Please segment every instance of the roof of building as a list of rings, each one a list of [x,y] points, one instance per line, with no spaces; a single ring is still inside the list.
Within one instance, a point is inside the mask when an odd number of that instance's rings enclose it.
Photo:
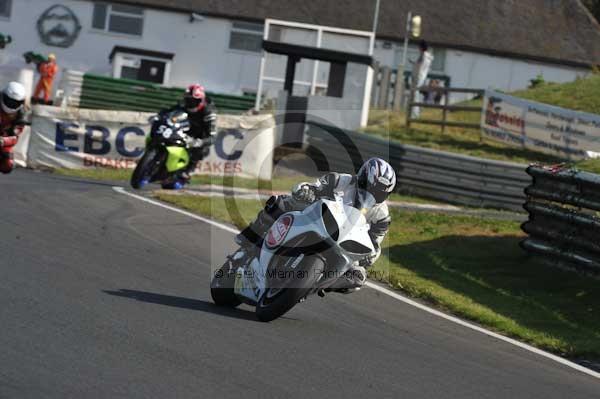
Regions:
[[[407,13],[412,10],[413,15],[421,15],[423,22],[423,38],[435,46],[474,51],[509,57],[516,57],[575,66],[587,66],[600,64],[600,25],[579,0],[382,0],[377,36],[382,39],[403,40]],[[118,2],[183,12],[195,12],[204,15],[258,21],[270,18],[330,26],[371,31],[376,0],[164,0],[112,0]]]

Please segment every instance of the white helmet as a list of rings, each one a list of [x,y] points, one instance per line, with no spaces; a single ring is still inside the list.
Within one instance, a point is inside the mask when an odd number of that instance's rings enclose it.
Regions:
[[[396,186],[397,181],[396,174],[392,166],[387,162],[380,158],[371,158],[361,167],[357,174],[357,179],[358,187],[371,193],[375,199],[377,203],[381,203],[386,200],[388,196],[392,193]]]
[[[4,112],[10,114],[16,113],[22,109],[25,101],[26,96],[26,92],[25,88],[21,83],[15,82],[11,82],[2,90],[2,96],[0,102],[1,107]]]

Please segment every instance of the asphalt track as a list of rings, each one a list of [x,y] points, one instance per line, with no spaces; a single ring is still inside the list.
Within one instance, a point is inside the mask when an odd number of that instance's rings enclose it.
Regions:
[[[600,380],[537,355],[421,311],[369,288],[350,296],[330,295],[324,299],[313,298],[297,307],[284,318],[268,324],[257,322],[250,307],[227,311],[212,305],[208,287],[212,264],[217,264],[232,247],[232,234],[178,214],[117,193],[108,185],[18,170],[12,176],[0,176],[0,398],[304,398],[308,397],[465,398],[600,398]]]

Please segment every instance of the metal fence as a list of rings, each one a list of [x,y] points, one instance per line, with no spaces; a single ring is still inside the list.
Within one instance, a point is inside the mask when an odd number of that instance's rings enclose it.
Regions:
[[[309,155],[318,163],[322,170],[331,170],[355,173],[365,159],[376,156],[387,159],[395,169],[398,175],[399,188],[401,192],[468,206],[483,207],[521,211],[525,200],[524,189],[530,184],[530,177],[525,173],[526,165],[489,160],[395,143],[367,134],[352,132],[321,124],[311,123],[308,127],[306,136],[309,146]]]
[[[597,215],[600,210],[600,175],[568,169],[556,169],[533,166],[527,169],[527,173],[533,178],[533,183],[525,189],[528,199],[524,207],[529,213],[529,220],[521,227],[529,236],[521,243],[522,248],[531,253],[539,255],[558,266],[574,269],[600,276],[600,219]]]

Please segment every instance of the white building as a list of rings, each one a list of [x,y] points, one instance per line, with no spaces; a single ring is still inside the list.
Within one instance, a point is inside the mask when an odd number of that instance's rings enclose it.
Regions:
[[[44,54],[55,53],[61,70],[65,68],[118,77],[136,77],[139,73],[149,80],[156,79],[169,86],[184,86],[197,81],[203,82],[212,92],[237,93],[256,90],[263,25],[220,18],[204,17],[191,18],[191,12],[176,12],[146,7],[140,7],[80,0],[0,0],[0,10],[6,11],[0,18],[0,32],[11,35],[14,41],[0,52],[0,63],[15,66],[24,65],[22,54],[30,50]],[[66,19],[67,9],[53,9],[49,18],[42,19],[42,14],[56,4],[64,5],[76,18],[81,27],[76,38],[69,47],[60,47],[44,44],[38,30],[39,23],[48,31],[61,24],[71,33],[74,21]],[[166,71],[162,80],[160,76],[151,76],[151,72],[160,73],[163,67]]]
[[[271,18],[369,31],[373,23],[375,0],[296,0],[116,0],[109,2],[85,0],[0,0],[0,32],[13,36],[13,43],[0,52],[0,63],[15,66],[23,65],[23,52],[56,53],[60,67],[119,77],[139,78],[173,86],[183,86],[199,80],[214,92],[238,94],[257,91],[264,19]],[[541,74],[548,81],[565,82],[586,74],[592,65],[600,64],[600,27],[579,0],[522,0],[518,2],[486,0],[427,0],[415,1],[381,0],[381,14],[374,57],[383,65],[395,67],[400,63],[405,19],[409,10],[423,18],[423,36],[435,50],[433,71],[450,77],[452,86],[479,88],[489,87],[509,91],[526,87],[530,80]],[[311,65],[299,65],[297,77],[310,76]],[[324,69],[319,73],[318,82],[326,82],[328,71]],[[411,46],[409,58],[415,58],[415,48]],[[297,85],[301,88],[305,83],[298,80]]]

